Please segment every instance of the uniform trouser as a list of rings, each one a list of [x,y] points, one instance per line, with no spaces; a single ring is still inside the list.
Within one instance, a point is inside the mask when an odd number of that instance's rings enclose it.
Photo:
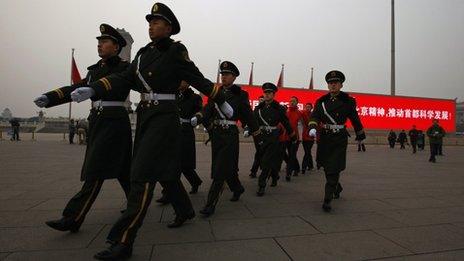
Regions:
[[[329,201],[331,201],[333,198],[334,193],[342,189],[340,182],[339,184],[340,172],[325,172],[326,180],[325,189],[325,193],[324,200]]]
[[[230,177],[224,180],[225,179],[213,179],[213,181],[210,187],[208,194],[207,202],[206,205],[214,207],[216,205],[223,190],[224,185],[224,181],[226,182],[230,189],[233,193],[240,193],[244,191],[244,189],[239,179],[238,180],[238,175],[234,175]]]
[[[406,142],[400,142],[400,149],[405,149],[405,145],[403,144]]]
[[[439,151],[439,146],[441,145],[437,144],[432,144],[431,142],[430,147],[430,160],[434,160],[436,159],[436,155],[438,155]]]
[[[91,181],[85,181],[80,191],[72,197],[68,203],[63,211],[62,216],[69,218],[74,218],[74,222],[82,223],[84,220],[86,215],[90,209],[101,189],[104,180],[95,180]],[[130,191],[130,182],[127,180],[118,179],[119,182],[127,198],[128,198]]]
[[[277,170],[269,169],[263,169],[259,177],[258,183],[259,187],[266,187],[266,184],[269,177],[270,177],[274,180],[276,180],[279,178],[279,174]]]
[[[438,150],[437,154],[439,155],[443,155],[443,145],[441,142],[438,147]]]
[[[191,186],[196,186],[202,183],[202,181],[198,174],[196,173],[195,169],[187,168],[183,168],[182,171],[182,173],[188,181]]]
[[[127,205],[127,209],[113,226],[108,235],[107,240],[113,243],[117,242],[128,245],[132,245],[136,237],[138,229],[141,227],[149,206],[152,200],[156,182],[143,182],[131,181],[131,189]],[[172,181],[160,182],[170,199],[176,214],[187,216],[193,212],[193,208],[190,200],[180,180]]]
[[[75,133],[74,132],[70,132],[69,135],[69,143],[72,144],[74,143],[74,139]]]
[[[303,141],[304,157],[303,156],[302,166],[302,170],[311,169],[313,169],[313,159],[312,155],[311,150],[314,144],[314,141]]]
[[[416,153],[417,149],[417,142],[415,141],[411,141],[411,145],[413,149],[413,153]]]
[[[255,142],[255,150],[254,159],[252,167],[250,171],[253,173],[256,173],[258,170],[260,165],[260,161],[259,144],[258,146]]]
[[[289,175],[293,172],[301,170],[300,169],[299,163],[297,157],[297,153],[299,146],[299,142],[295,143],[288,141],[286,144],[287,149],[288,153],[287,171],[287,175]]]

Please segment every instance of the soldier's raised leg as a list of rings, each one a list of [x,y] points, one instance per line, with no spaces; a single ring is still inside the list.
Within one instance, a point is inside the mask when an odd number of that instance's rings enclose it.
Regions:
[[[322,207],[326,212],[330,212],[332,208],[331,207],[331,202],[334,196],[334,194],[337,190],[337,185],[338,187],[340,174],[339,172],[326,172],[325,174],[326,178],[325,191],[324,202]]]
[[[205,206],[200,212],[202,214],[206,217],[210,216],[210,215],[214,214],[216,206],[220,196],[222,193],[224,185],[224,181],[223,180],[213,179],[213,181],[210,187],[210,189],[208,193],[207,202]]]
[[[51,220],[46,222],[47,225],[55,230],[77,232],[82,224],[87,214],[99,193],[104,180],[95,180],[93,181],[85,181],[80,191],[74,196],[70,200],[67,204],[62,214],[62,218],[58,220]]]
[[[195,215],[192,204],[185,188],[180,180],[172,181],[160,182],[166,192],[168,198],[173,207],[176,214],[176,217],[174,221],[167,226],[170,228],[176,228],[182,226],[187,220],[192,219]]]

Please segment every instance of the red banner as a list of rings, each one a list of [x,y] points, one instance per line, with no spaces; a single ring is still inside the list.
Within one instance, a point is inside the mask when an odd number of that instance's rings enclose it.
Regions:
[[[425,130],[432,125],[432,119],[438,119],[441,126],[448,132],[455,132],[455,118],[456,106],[454,100],[412,97],[371,94],[353,93],[349,93],[357,100],[357,110],[363,124],[366,129],[377,130],[388,130],[390,129],[399,130],[403,129],[408,130],[412,128],[412,125],[416,125],[417,129]],[[302,109],[307,102],[315,103],[318,98],[328,92],[325,91],[302,89],[284,88],[280,88],[276,95],[276,100],[283,104],[288,104],[291,96],[296,96],[299,100],[298,108]],[[245,85],[241,87],[249,93],[250,103],[253,109],[259,103],[258,99],[262,94],[261,86],[249,86]]]

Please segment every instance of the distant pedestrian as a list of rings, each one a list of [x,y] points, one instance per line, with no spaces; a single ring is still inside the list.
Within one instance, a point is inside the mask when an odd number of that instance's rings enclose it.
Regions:
[[[76,131],[76,125],[73,118],[72,120],[71,118],[69,125],[69,142],[70,144],[74,144],[74,138]]]
[[[10,122],[12,129],[12,136],[11,141],[18,141],[20,140],[19,136],[20,128],[20,124],[18,119],[16,118],[14,118],[10,120]]]
[[[392,131],[391,129],[388,135],[388,139],[387,137],[389,144],[390,148],[392,148],[392,150],[395,146],[396,140],[397,142],[397,137],[396,133],[395,133],[392,128]]]
[[[432,126],[427,130],[427,135],[429,138],[430,146],[430,150],[431,154],[430,155],[429,162],[431,162],[435,163],[436,161],[436,155],[439,154],[439,148],[440,146],[443,142],[443,138],[446,134],[444,129],[438,124],[438,120],[434,118]]]
[[[417,149],[417,145],[418,135],[419,134],[418,130],[417,130],[415,125],[413,125],[411,130],[408,132],[409,140],[410,138],[410,143],[413,149],[413,153],[416,153]]]
[[[422,130],[419,130],[418,133],[417,144],[418,150],[424,150],[425,144],[425,136]]]
[[[398,141],[400,144],[400,149],[405,149],[405,143],[407,143],[407,136],[404,129],[399,133],[398,137]]]

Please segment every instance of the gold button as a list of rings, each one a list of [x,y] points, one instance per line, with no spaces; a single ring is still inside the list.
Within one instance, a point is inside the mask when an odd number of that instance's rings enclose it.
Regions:
[[[150,76],[152,76],[152,72],[148,72],[148,76],[152,77]]]
[[[152,49],[155,47],[153,45],[149,47]]]

